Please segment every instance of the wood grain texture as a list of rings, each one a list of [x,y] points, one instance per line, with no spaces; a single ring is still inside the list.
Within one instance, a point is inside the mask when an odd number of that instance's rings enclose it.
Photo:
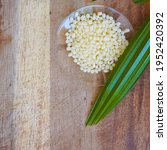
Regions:
[[[16,3],[12,0],[8,1],[0,1],[0,150],[6,150],[11,149],[12,145],[12,139],[13,135],[12,122],[13,118],[12,111],[13,106],[14,90],[15,70],[16,50],[15,52],[17,45],[17,37],[15,36],[17,32],[17,25],[16,27],[17,21],[17,16],[14,14],[18,12],[17,11],[16,7],[17,3]]]
[[[145,72],[133,89],[124,100],[112,113],[96,126],[89,127],[85,127],[85,120],[104,82],[103,74],[93,75],[82,73],[79,69],[67,55],[64,45],[58,45],[57,40],[56,31],[62,20],[70,13],[76,9],[86,5],[93,4],[90,0],[1,0],[0,3],[0,61],[0,150],[149,150],[149,67]],[[113,7],[128,17],[136,31],[149,14],[149,4],[145,5],[135,5],[129,0],[96,0],[95,4],[102,4]]]
[[[4,50],[2,50],[1,55],[1,74],[0,79],[2,83],[0,89],[1,97],[0,95],[1,105],[3,111],[1,119],[1,125],[2,133],[0,149],[9,150],[42,150],[40,149],[50,150],[50,130],[49,126],[50,122],[50,56],[50,14],[49,16],[50,8],[50,2],[46,0],[28,0],[30,1],[24,0],[12,1],[2,1],[2,6],[5,12],[3,13],[7,16],[4,16],[3,20],[9,20],[10,15],[14,16],[15,19],[11,21],[12,25],[14,22],[15,26],[14,29],[10,32],[10,25],[4,23],[5,29],[1,29],[7,31],[11,33],[13,43],[9,43],[11,47],[6,47],[3,45]]]
[[[78,8],[86,5],[93,4],[90,0],[52,0],[51,3],[51,72],[51,114],[50,118],[52,118],[50,123],[51,127],[51,149],[56,150],[129,150],[149,150],[149,68],[144,74],[137,83],[135,87],[119,106],[106,118],[97,126],[85,127],[85,121],[89,111],[101,87],[100,86],[104,84],[103,76],[101,74],[95,75],[91,75],[83,73],[80,71],[78,66],[73,63],[72,59],[68,58],[65,49],[65,45],[58,45],[58,37],[56,37],[56,30],[63,19],[70,13]],[[93,3],[102,4],[113,7],[127,16],[134,27],[136,31],[149,14],[149,5],[136,5],[130,0],[99,0]]]
[[[50,137],[49,123],[50,89],[50,27],[50,15],[49,17],[50,6],[49,1],[45,0],[41,1],[42,0],[21,0],[18,7],[19,11],[19,30],[17,60],[16,66],[15,87],[15,92],[13,106],[13,127],[15,131],[14,136],[14,149],[22,150],[27,149],[27,150],[40,149],[50,150],[50,145],[49,141]]]

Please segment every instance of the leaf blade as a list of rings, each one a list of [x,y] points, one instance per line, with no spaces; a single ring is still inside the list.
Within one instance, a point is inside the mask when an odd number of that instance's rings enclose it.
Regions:
[[[113,98],[113,101],[109,101],[111,102],[107,104],[101,113],[95,121],[95,123],[99,122],[100,121],[102,117],[100,116],[104,116],[105,113],[107,113],[112,110],[111,108],[113,108],[113,104],[115,108],[116,105],[118,101],[118,104],[121,100],[121,99],[125,97],[128,91],[132,88],[134,84],[143,72],[148,65],[149,63],[149,51],[147,50],[145,54],[145,56],[143,60],[141,60],[140,64],[137,64],[140,66],[135,66],[139,69],[137,70],[132,74],[130,78],[127,78],[130,80],[125,81],[129,84],[125,84],[124,87],[121,87],[122,86],[120,85],[120,88],[117,90],[119,90],[121,91],[115,91],[119,93],[117,93],[113,96],[116,96],[111,98]],[[108,110],[109,110],[109,111],[105,111]],[[121,88],[121,89],[122,90],[119,89]],[[122,83],[123,85],[123,82]],[[122,94],[119,94],[120,93]]]
[[[148,19],[133,39],[122,56],[120,58],[110,76],[107,82],[100,95],[97,99],[95,104],[87,119],[86,124],[87,124],[91,125],[93,121],[96,117],[97,116],[99,111],[101,110],[103,105],[105,105],[107,97],[112,94],[111,93],[111,92],[118,87],[126,73],[127,66],[131,64],[130,63],[132,64],[133,59],[136,58],[140,51],[139,51],[145,44],[149,38],[149,28],[150,24],[149,19]]]
[[[134,3],[138,3],[142,4],[150,1],[151,0],[133,0]]]

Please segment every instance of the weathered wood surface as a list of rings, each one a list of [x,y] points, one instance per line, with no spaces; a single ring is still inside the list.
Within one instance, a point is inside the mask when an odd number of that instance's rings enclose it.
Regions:
[[[50,127],[49,129],[50,121],[50,72],[50,14],[49,16],[50,8],[50,2],[47,0],[11,0],[3,0],[1,11],[3,22],[1,25],[1,32],[11,37],[11,42],[1,45],[0,56],[0,95],[0,109],[1,113],[0,124],[0,150],[30,150],[41,149],[50,150]]]
[[[119,106],[106,118],[97,126],[89,127],[85,127],[85,120],[96,97],[104,82],[102,74],[95,75],[83,74],[68,56],[63,46],[58,46],[57,42],[56,31],[63,18],[76,9],[86,5],[93,4],[90,0],[5,0],[1,0],[0,16],[1,20],[0,29],[0,39],[3,39],[0,46],[0,150],[149,150],[149,67],[145,72],[133,89]],[[124,14],[130,21],[136,31],[149,14],[149,5],[135,5],[129,0],[99,0],[93,3],[111,6]]]

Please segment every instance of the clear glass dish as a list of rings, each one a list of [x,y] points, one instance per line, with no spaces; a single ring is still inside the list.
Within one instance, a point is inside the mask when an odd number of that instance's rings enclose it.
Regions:
[[[59,27],[57,31],[57,38],[58,44],[63,45],[65,44],[65,33],[66,33],[69,28],[70,30],[70,19],[68,18],[72,17],[75,18],[75,13],[78,12],[81,14],[85,14],[87,13],[91,14],[95,12],[102,12],[107,14],[113,17],[116,22],[120,22],[121,24],[121,29],[124,30],[128,28],[130,29],[130,32],[128,33],[126,33],[126,37],[129,41],[130,40],[134,32],[132,31],[134,31],[132,26],[128,19],[122,14],[114,9],[113,8],[102,5],[88,5],[90,6],[86,6],[79,9],[73,12],[66,17],[62,22]]]
[[[85,14],[87,13],[91,14],[95,12],[102,12],[107,14],[113,17],[116,22],[120,22],[121,24],[121,29],[124,30],[128,28],[130,29],[130,32],[125,34],[126,38],[129,40],[131,39],[134,33],[133,27],[132,26],[128,19],[122,14],[114,9],[113,8],[102,5],[91,5],[83,7],[79,9],[78,9],[67,16],[61,23],[57,30],[57,38],[56,42],[57,42],[59,48],[63,50],[64,48],[64,50],[61,55],[67,55],[63,58],[68,57],[66,49],[65,51],[66,46],[65,39],[66,38],[65,34],[70,27],[70,17],[74,17],[75,19],[75,13],[78,12],[81,14]],[[102,75],[103,81],[104,83],[100,83],[100,85],[95,85],[98,87],[104,86],[105,82],[106,82],[107,76],[108,74],[101,72],[100,74]],[[78,65],[75,65],[75,67],[79,69],[74,70],[78,72],[77,73],[81,72]],[[96,79],[98,75],[98,74],[90,74]],[[73,64],[73,61],[70,61],[71,65]],[[64,60],[62,60],[62,63],[64,63]]]

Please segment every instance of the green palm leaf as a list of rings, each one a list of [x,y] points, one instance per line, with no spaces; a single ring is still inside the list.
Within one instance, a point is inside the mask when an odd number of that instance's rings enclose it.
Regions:
[[[142,73],[148,65],[149,64],[150,56],[149,52],[150,44],[150,39],[149,41],[150,35],[150,22],[151,21],[147,20],[139,31],[135,36],[128,46],[123,54],[119,59],[114,69],[111,73],[106,84],[101,93],[97,99],[95,104],[88,117],[86,123],[87,125],[91,125],[97,123],[102,119],[123,99],[133,86]]]
[[[150,1],[148,0],[133,0],[133,2],[138,3],[144,3]]]

